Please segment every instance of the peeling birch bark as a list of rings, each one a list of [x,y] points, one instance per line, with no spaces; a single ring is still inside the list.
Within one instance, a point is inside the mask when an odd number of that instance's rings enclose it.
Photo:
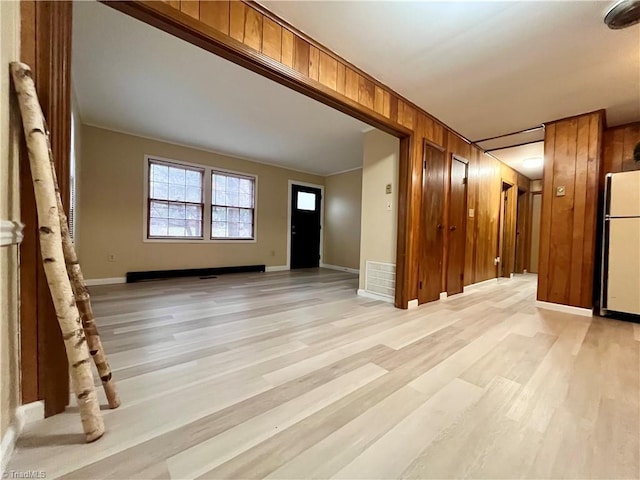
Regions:
[[[74,392],[76,396],[81,419],[87,442],[95,441],[104,434],[104,424],[94,385],[89,351],[82,323],[65,265],[56,195],[49,157],[44,118],[35,89],[30,68],[25,64],[14,62],[11,65],[11,72],[19,103],[28,150],[37,208],[40,245],[46,276],[67,353]]]

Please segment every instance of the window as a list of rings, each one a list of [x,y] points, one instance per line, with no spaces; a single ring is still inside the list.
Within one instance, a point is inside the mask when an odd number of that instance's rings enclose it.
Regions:
[[[316,194],[312,193],[299,191],[297,194],[297,209],[299,210],[316,211]]]
[[[212,210],[211,239],[254,239],[255,178],[232,174],[213,170],[211,178],[212,185],[211,194]]]
[[[244,242],[248,243],[256,241],[256,213],[257,177],[249,174],[221,170],[207,166],[149,156],[145,156],[145,187],[146,191],[145,210],[144,241],[157,242],[189,242],[193,243]]]
[[[203,238],[203,216],[204,208],[203,189],[204,169],[150,159],[149,163],[148,202],[148,238],[179,238],[196,239]]]

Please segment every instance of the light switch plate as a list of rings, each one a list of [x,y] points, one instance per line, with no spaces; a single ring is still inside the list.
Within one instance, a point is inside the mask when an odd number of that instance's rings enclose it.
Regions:
[[[392,192],[392,184],[387,184],[385,190],[386,194],[391,194]]]
[[[565,186],[557,186],[556,189],[556,196],[560,197],[561,196],[565,196]]]
[[[475,214],[475,213],[474,209],[470,209],[469,208],[468,213],[469,218],[473,218]]]

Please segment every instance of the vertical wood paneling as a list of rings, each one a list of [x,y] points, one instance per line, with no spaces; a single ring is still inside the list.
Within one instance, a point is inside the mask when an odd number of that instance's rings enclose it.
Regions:
[[[218,1],[205,1],[200,3],[200,20],[207,25],[229,36],[230,4],[229,0],[220,0]]]
[[[200,2],[197,0],[180,0],[180,11],[192,17],[192,18],[199,19],[200,17],[199,10],[200,12]]]
[[[393,122],[398,122],[398,108],[399,100],[397,96],[391,94],[390,99],[390,114],[389,116],[390,120],[395,121]]]
[[[633,149],[640,141],[640,122],[631,124],[612,128],[606,130],[603,137],[604,149],[604,159],[602,171],[602,177],[608,173],[613,173],[640,169],[640,163],[633,160]]]
[[[398,123],[408,128],[413,129],[416,116],[417,112],[414,108],[401,100],[398,100]]]
[[[545,164],[540,242],[539,279],[538,300],[587,308],[593,307],[594,266],[596,261],[595,247],[600,157],[602,137],[602,111],[563,120],[548,125],[545,132]],[[556,188],[564,186],[564,196],[556,196]]]
[[[244,3],[238,0],[232,0],[230,3],[230,27],[229,33],[230,37],[241,42],[244,42],[244,35],[246,12],[248,8]]]
[[[589,147],[590,117],[582,117],[577,119],[576,158],[578,159],[583,158],[587,161],[577,161],[575,165],[574,176],[574,184],[575,182],[573,201],[572,237],[570,271],[570,278],[582,279],[583,253],[582,245],[584,241],[584,229],[586,206]],[[581,303],[581,297],[582,281],[570,282],[569,289],[569,297],[570,303],[576,305]]]
[[[282,27],[270,19],[265,17],[263,19],[263,29],[262,52],[275,60],[280,62],[282,58]]]
[[[358,102],[362,105],[372,110],[374,109],[375,97],[375,87],[374,83],[370,80],[361,76],[359,77],[358,96]]]
[[[302,39],[294,35],[294,45],[293,68],[305,76],[309,76],[309,67],[310,47],[309,43]]]
[[[260,52],[262,47],[263,25],[263,15],[252,8],[245,8],[245,17],[244,36],[243,43],[248,46]]]
[[[353,70],[347,67],[346,69],[345,84],[345,95],[349,98],[355,101],[358,101],[359,89],[359,74]]]
[[[293,69],[294,61],[294,37],[293,33],[286,29],[282,29],[282,55],[281,60],[283,64]]]
[[[163,0],[163,2],[168,4],[174,8],[180,10],[180,0]]]
[[[319,81],[319,50],[315,46],[311,45],[309,51],[309,76],[312,80]]]
[[[338,81],[337,77],[338,73],[338,61],[324,52],[319,52],[319,82],[331,89],[337,91],[337,87]]]
[[[376,111],[376,113],[383,114],[384,108],[384,92],[382,88],[376,85],[374,88],[374,111]]]
[[[345,92],[346,72],[346,68],[344,64],[338,61],[337,66],[337,70],[336,89],[337,93],[344,95],[346,94]]]

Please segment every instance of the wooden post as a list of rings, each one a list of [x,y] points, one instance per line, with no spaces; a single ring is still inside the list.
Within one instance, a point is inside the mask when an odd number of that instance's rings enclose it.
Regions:
[[[35,89],[30,68],[25,64],[13,62],[11,66],[12,77],[18,98],[27,145],[35,193],[38,218],[38,230],[45,273],[62,333],[70,368],[71,377],[87,442],[95,441],[104,434],[104,424],[93,382],[89,351],[81,320],[65,265],[56,194],[49,157],[49,151],[43,115]]]

